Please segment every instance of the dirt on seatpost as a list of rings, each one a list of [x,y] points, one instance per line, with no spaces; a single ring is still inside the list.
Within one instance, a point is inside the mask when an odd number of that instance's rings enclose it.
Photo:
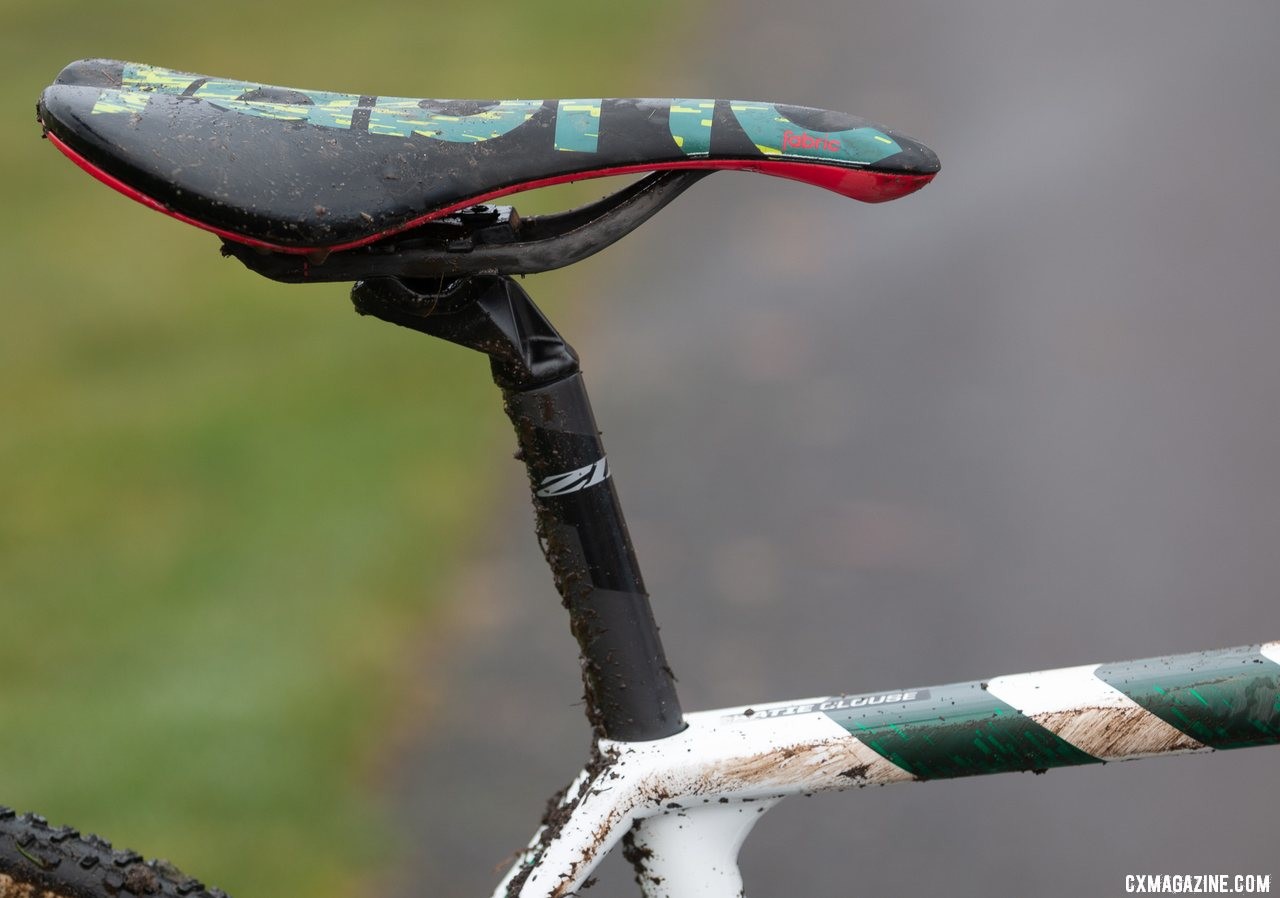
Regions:
[[[886,118],[936,148],[948,167],[925,194],[871,210],[770,180],[715,174],[621,246],[571,273],[594,300],[587,332],[566,331],[579,353],[684,707],[689,710],[825,693],[882,689],[1245,643],[1280,632],[1274,584],[1280,581],[1280,482],[1274,476],[1280,309],[1274,301],[1280,183],[1266,177],[1280,126],[1269,110],[1280,71],[1269,37],[1280,31],[1280,9],[1223,10],[1181,1],[1152,17],[1142,5],[889,2],[787,6],[749,0],[708,30],[688,80],[709,96],[769,96]],[[763,817],[742,858],[748,894],[847,894],[853,869],[861,890],[985,897],[991,886],[978,861],[996,851],[1006,889],[1045,897],[1119,893],[1126,871],[1184,870],[1188,846],[1213,870],[1272,870],[1271,822],[1257,789],[1275,778],[1268,752],[1237,752],[785,801]],[[519,464],[503,475],[508,510],[466,579],[467,625],[422,674],[450,696],[395,778],[396,808],[418,837],[404,896],[428,883],[445,894],[487,894],[507,852],[526,844],[548,794],[575,776],[589,747],[571,638],[536,544]],[[630,868],[613,858],[597,890],[633,894]],[[1229,822],[1206,829],[1196,808],[1230,807]],[[1187,149],[1212,134],[1213,150]]]

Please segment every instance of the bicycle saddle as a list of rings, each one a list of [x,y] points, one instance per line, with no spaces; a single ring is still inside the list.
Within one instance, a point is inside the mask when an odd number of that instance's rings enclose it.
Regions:
[[[680,169],[753,171],[811,183],[866,202],[882,202],[919,190],[940,170],[936,154],[914,140],[854,116],[818,109],[750,101],[694,99],[431,100],[301,90],[183,73],[141,64],[95,59],[69,64],[40,98],[36,112],[47,137],[81,168],[137,201],[235,242],[290,255],[338,251],[366,245],[497,196],[546,185],[610,175]]]

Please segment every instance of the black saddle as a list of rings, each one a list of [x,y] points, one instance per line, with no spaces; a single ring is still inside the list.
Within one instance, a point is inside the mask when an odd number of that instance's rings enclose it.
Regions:
[[[41,96],[36,110],[46,134],[59,149],[93,176],[146,205],[238,243],[282,254],[322,254],[365,246],[499,196],[546,185],[617,174],[683,170],[747,170],[811,183],[869,203],[894,199],[924,187],[940,169],[936,154],[916,141],[854,116],[818,109],[750,101],[698,99],[429,100],[301,90],[188,74],[135,63],[88,59],[69,65]]]

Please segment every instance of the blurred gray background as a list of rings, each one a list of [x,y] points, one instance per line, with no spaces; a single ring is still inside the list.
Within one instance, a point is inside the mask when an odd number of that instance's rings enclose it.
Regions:
[[[944,172],[920,195],[875,208],[792,183],[736,173],[713,176],[619,247],[574,270],[585,302],[573,308],[567,334],[581,352],[614,470],[686,709],[914,685],[1280,639],[1279,302],[1280,6],[1272,2],[766,3],[725,4],[698,20],[697,56],[683,57],[635,93],[772,99],[856,112],[918,137],[940,153]],[[765,817],[742,853],[749,895],[1118,895],[1127,872],[1280,872],[1275,863],[1276,752],[1252,751],[878,789],[788,801]],[[487,895],[507,854],[527,841],[547,796],[575,774],[588,747],[573,642],[535,545],[519,465],[504,470],[510,512],[461,583],[456,619],[425,646],[419,674],[432,695],[430,723],[403,736],[389,801],[417,840],[397,890],[404,895]],[[614,863],[594,894],[634,894],[628,871]]]

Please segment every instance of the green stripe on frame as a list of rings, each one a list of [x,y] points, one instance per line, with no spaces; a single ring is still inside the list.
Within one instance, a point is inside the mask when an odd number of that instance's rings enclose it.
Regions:
[[[836,722],[889,761],[924,780],[1018,771],[1041,771],[1054,767],[1102,763],[988,693],[981,683],[961,683],[931,689],[929,700],[825,712]]]
[[[1231,749],[1280,743],[1280,666],[1260,653],[1258,645],[1219,651],[1101,665],[1095,675],[1170,725],[1214,749]]]

